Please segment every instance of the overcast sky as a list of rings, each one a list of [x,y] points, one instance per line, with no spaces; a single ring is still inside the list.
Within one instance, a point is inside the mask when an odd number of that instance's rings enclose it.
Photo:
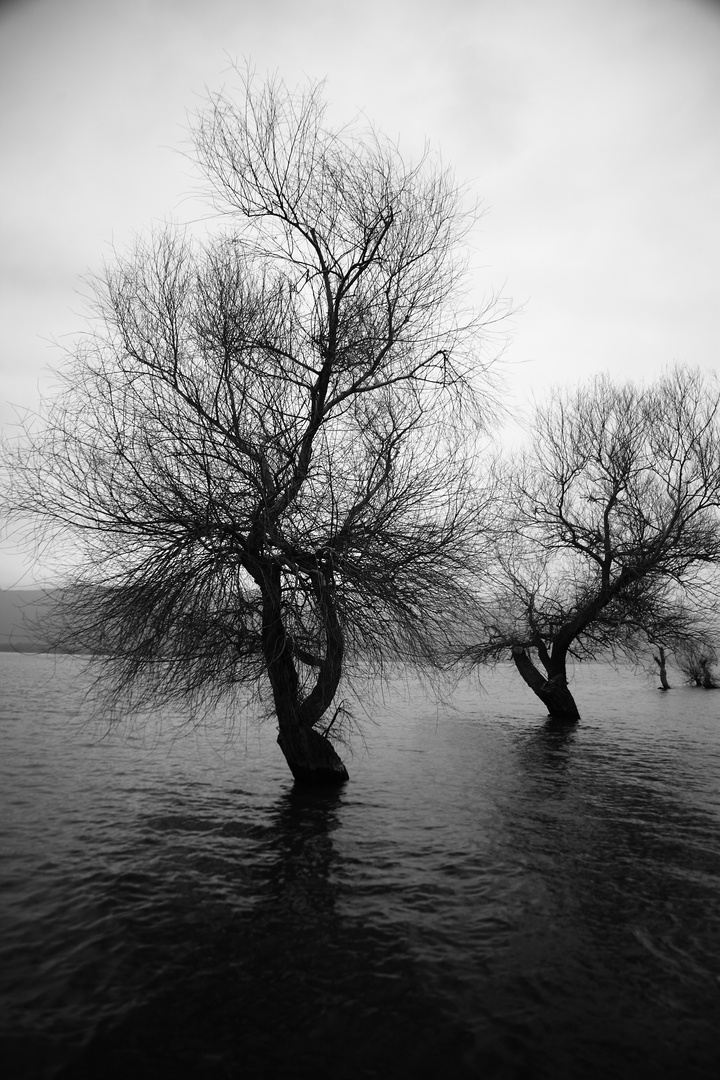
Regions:
[[[288,82],[324,78],[333,118],[344,121],[361,111],[412,156],[428,140],[472,187],[486,211],[475,237],[478,299],[497,289],[519,306],[505,356],[508,399],[519,409],[529,393],[606,369],[614,376],[649,377],[676,361],[715,369],[720,350],[720,3],[702,0],[258,0],[0,0],[1,281],[0,422],[11,424],[14,406],[33,406],[59,353],[51,339],[66,344],[82,325],[81,276],[156,221],[191,220],[205,212],[194,196],[198,181],[187,158],[187,118],[210,89],[235,86],[230,60],[250,60],[260,73],[277,72]],[[6,543],[0,554],[0,586],[30,584],[33,579]]]

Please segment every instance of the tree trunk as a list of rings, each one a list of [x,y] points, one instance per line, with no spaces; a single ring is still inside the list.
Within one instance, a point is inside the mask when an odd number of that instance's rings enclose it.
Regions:
[[[704,689],[713,689],[718,688],[709,668],[709,661],[705,658],[703,658],[699,661],[702,674],[701,679],[702,679],[701,684]]]
[[[271,566],[263,581],[263,648],[279,726],[278,742],[296,782],[311,785],[339,785],[349,780],[347,771],[328,738],[314,728],[335,692],[340,677],[342,658],[342,642],[329,641],[326,659],[320,666],[317,686],[304,702],[299,701],[299,682],[291,642],[286,632],[282,618],[279,569]],[[329,671],[336,676],[334,683]]]
[[[659,645],[658,650],[659,655],[654,655],[653,659],[654,659],[658,666],[661,684],[660,688],[664,691],[670,690],[671,688],[667,680],[666,657],[664,648]]]
[[[576,721],[581,718],[573,697],[568,688],[564,663],[556,662],[555,670],[546,677],[537,669],[523,647],[514,645],[512,652],[514,662],[522,678],[544,704],[552,718],[567,721]]]
[[[296,723],[282,724],[277,740],[296,782],[307,785],[340,785],[349,779],[347,771],[329,739],[314,729],[304,728]]]

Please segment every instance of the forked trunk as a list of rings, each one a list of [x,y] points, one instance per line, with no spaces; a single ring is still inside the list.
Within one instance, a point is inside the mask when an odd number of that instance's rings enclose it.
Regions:
[[[328,738],[316,729],[335,695],[342,671],[343,641],[329,586],[324,580],[317,580],[316,594],[326,633],[326,647],[324,659],[319,660],[316,682],[312,691],[302,700],[292,641],[285,630],[282,615],[279,569],[272,567],[264,580],[263,613],[263,646],[279,727],[278,743],[296,782],[311,785],[339,785],[349,780],[347,770]]]
[[[308,723],[303,723],[297,704],[297,688],[290,678],[288,671],[283,672],[280,664],[273,666],[272,681],[276,711],[279,727],[278,743],[296,782],[306,785],[340,785],[349,779],[347,771],[329,739]]]
[[[556,719],[567,721],[576,721],[581,718],[574,699],[568,688],[564,662],[555,664],[556,670],[550,671],[546,677],[537,669],[523,647],[515,646],[512,651],[513,659],[518,670],[523,679],[544,704],[550,716]]]
[[[279,728],[278,742],[296,782],[311,785],[335,785],[344,783],[349,777],[346,769],[329,739],[315,728],[313,721],[319,719],[299,705],[297,674],[288,647],[274,656],[268,665]]]

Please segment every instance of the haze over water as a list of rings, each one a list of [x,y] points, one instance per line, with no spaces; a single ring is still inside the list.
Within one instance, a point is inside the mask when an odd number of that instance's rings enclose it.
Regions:
[[[232,739],[222,724],[178,738],[169,716],[102,740],[76,721],[84,683],[76,659],[2,653],[0,720],[1,833],[0,1055],[17,1078],[84,1077],[406,1077],[715,1077],[720,1069],[720,695],[686,688],[659,694],[652,678],[593,665],[577,670],[574,686],[584,720],[569,730],[544,721],[541,707],[509,669],[484,675],[485,693],[465,682],[450,702],[436,707],[418,686],[399,683],[373,713],[348,760],[351,782],[340,791],[318,795],[297,793],[275,742],[275,728],[240,718]]]

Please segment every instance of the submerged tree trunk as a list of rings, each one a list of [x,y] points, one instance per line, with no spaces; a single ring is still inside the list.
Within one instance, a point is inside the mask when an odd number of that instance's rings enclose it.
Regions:
[[[660,689],[666,691],[671,689],[667,679],[666,658],[665,650],[662,646],[658,646],[658,655],[654,655],[653,658],[658,666],[661,685]]]
[[[699,662],[701,671],[701,684],[704,689],[712,689],[719,688],[710,670],[710,661],[706,658],[702,657]]]
[[[564,663],[556,663],[557,670],[548,673],[547,678],[538,670],[522,646],[514,646],[512,650],[513,659],[518,670],[523,679],[544,704],[550,716],[557,720],[576,721],[581,718],[574,699],[568,688]]]
[[[349,779],[347,771],[329,739],[318,731],[304,728],[296,724],[282,725],[278,738],[278,742],[296,782],[311,785],[340,785]]]
[[[342,672],[343,640],[327,583],[319,582],[317,588],[318,603],[326,630],[326,656],[318,662],[318,677],[314,688],[302,702],[293,644],[285,629],[282,617],[279,569],[272,566],[263,579],[263,648],[279,726],[278,744],[297,783],[317,785],[339,785],[349,780],[347,771],[329,739],[315,728],[334,696]]]

